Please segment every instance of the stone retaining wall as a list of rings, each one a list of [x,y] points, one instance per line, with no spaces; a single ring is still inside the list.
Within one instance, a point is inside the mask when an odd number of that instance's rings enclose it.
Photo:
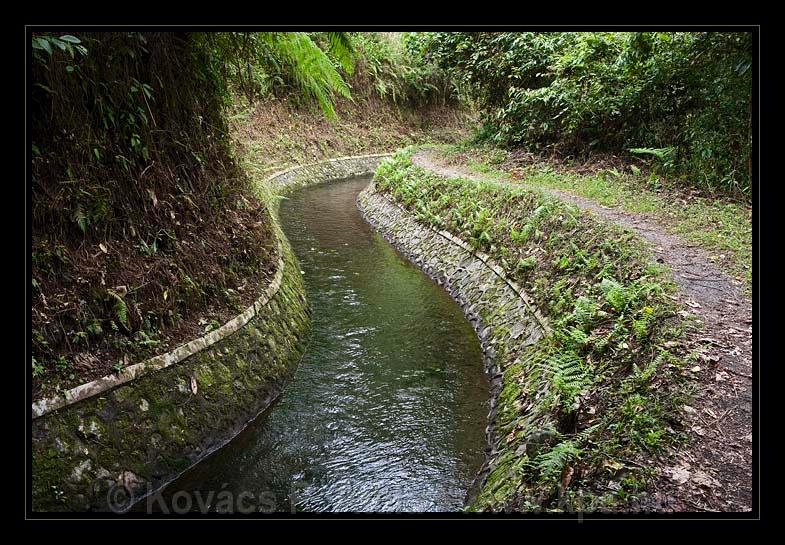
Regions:
[[[275,278],[255,305],[217,330],[165,354],[135,365],[116,374],[79,386],[65,395],[36,402],[32,408],[32,506],[34,511],[120,511],[130,506],[129,496],[136,500],[170,482],[195,463],[228,442],[277,397],[303,353],[310,325],[309,312],[298,264],[274,216],[281,258]],[[274,174],[258,186],[261,196],[272,197],[303,185],[373,172],[383,155],[335,159],[294,168]]]
[[[274,194],[283,194],[295,188],[322,182],[373,173],[381,160],[391,154],[374,154],[372,155],[356,156],[339,158],[291,168],[273,175],[267,185]]]
[[[437,231],[417,221],[412,215],[376,191],[373,183],[358,196],[358,205],[366,220],[378,230],[381,235],[438,283],[443,286],[460,305],[479,337],[485,356],[486,370],[491,380],[491,397],[486,432],[488,447],[485,463],[479,474],[467,503],[479,492],[488,473],[493,470],[499,454],[497,450],[498,440],[493,430],[499,393],[503,386],[504,371],[524,349],[537,343],[547,332],[547,323],[537,310],[532,307],[526,295],[516,283],[506,278],[502,269],[483,253],[473,251],[469,245],[445,231]]]

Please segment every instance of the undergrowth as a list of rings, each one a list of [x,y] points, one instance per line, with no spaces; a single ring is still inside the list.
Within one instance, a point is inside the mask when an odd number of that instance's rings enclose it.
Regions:
[[[496,180],[522,183],[535,188],[564,190],[595,201],[604,206],[620,208],[631,213],[643,214],[657,219],[670,231],[703,248],[715,264],[742,283],[745,291],[751,294],[752,276],[752,210],[749,204],[722,194],[697,190],[674,180],[646,161],[597,156],[594,162],[565,161],[555,157],[539,157],[533,154],[506,150],[491,146],[479,146],[464,143],[439,147],[438,151],[451,162],[458,162],[482,175]]]
[[[247,177],[232,158],[223,111],[221,84],[192,33],[81,32],[76,36],[33,33],[30,95],[32,156],[31,171],[32,383],[35,398],[112,372],[204,333],[211,320],[225,321],[257,296],[275,264],[275,247],[269,218],[250,191]]]
[[[629,230],[582,215],[578,209],[535,191],[513,186],[443,177],[411,164],[411,147],[382,162],[376,173],[376,188],[413,212],[421,222],[447,230],[492,256],[527,292],[548,321],[551,332],[535,345],[497,355],[504,375],[495,421],[496,451],[484,487],[471,508],[479,510],[548,510],[618,508],[635,500],[645,487],[653,460],[683,438],[676,415],[687,394],[682,382],[683,354],[679,341],[684,329],[673,296],[675,288],[641,242]]]

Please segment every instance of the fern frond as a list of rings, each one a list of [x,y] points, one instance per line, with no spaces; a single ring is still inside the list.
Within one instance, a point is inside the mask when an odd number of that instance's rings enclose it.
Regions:
[[[567,463],[580,456],[581,451],[572,440],[566,440],[557,444],[550,450],[540,455],[536,459],[536,465],[542,481],[552,481],[559,478]]]
[[[330,59],[311,39],[305,32],[288,32],[286,33],[267,33],[266,38],[269,44],[277,55],[282,58],[289,69],[291,75],[302,91],[310,95],[316,99],[324,113],[329,117],[335,117],[333,98],[336,93],[347,98],[352,99],[348,84],[342,78]]]
[[[624,287],[614,280],[608,279],[607,278],[602,280],[600,287],[605,296],[607,303],[618,312],[625,310],[630,299],[630,295]]]
[[[551,355],[539,364],[544,371],[546,379],[553,385],[564,407],[571,407],[576,396],[583,392],[593,383],[593,379],[588,369],[578,355],[573,350]]]
[[[575,308],[573,315],[576,322],[584,329],[591,325],[594,319],[597,309],[595,304],[591,300],[584,296],[580,296],[576,301]]]
[[[329,51],[350,77],[353,73],[356,59],[356,51],[349,34],[345,32],[327,32],[329,44]]]
[[[112,290],[108,290],[108,293],[114,298],[115,302],[113,306],[113,311],[118,320],[125,326],[128,327],[128,313],[127,306],[125,302],[121,296]]]
[[[79,227],[82,232],[85,233],[88,225],[88,218],[80,202],[76,207],[73,218]]]
[[[570,327],[567,331],[567,336],[569,341],[569,345],[574,348],[582,348],[587,343],[588,339],[588,335],[583,331],[575,327]]]

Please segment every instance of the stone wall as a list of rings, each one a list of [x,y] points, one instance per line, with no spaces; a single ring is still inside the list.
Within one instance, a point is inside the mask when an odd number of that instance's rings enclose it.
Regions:
[[[486,370],[491,380],[491,397],[486,432],[488,447],[485,463],[479,474],[467,504],[471,502],[484,485],[486,476],[493,470],[500,456],[499,442],[494,430],[497,403],[504,384],[504,372],[525,349],[534,345],[546,335],[548,330],[546,321],[530,303],[526,295],[516,283],[506,278],[502,269],[483,253],[476,252],[464,242],[446,231],[437,231],[417,221],[412,215],[376,191],[373,183],[358,196],[358,205],[366,220],[378,230],[381,235],[438,283],[443,286],[460,305],[479,337],[485,356]]]
[[[309,325],[308,309],[298,266],[287,248],[280,288],[260,312],[238,331],[172,366],[145,375],[119,387],[48,414],[32,422],[32,442],[33,508],[38,511],[65,510],[104,510],[128,507],[124,494],[140,497],[172,480],[186,469],[227,442],[275,399],[303,352]]]
[[[267,185],[273,194],[283,194],[297,187],[328,181],[373,173],[382,158],[389,156],[389,154],[375,154],[371,155],[338,158],[291,168],[273,175]]]
[[[308,307],[298,263],[275,218],[276,206],[271,206],[282,259],[275,278],[265,292],[270,296],[215,331],[169,353],[135,365],[116,374],[78,387],[65,395],[36,402],[32,408],[32,506],[34,511],[121,511],[134,501],[170,482],[194,464],[229,441],[278,396],[303,353],[310,324]],[[301,185],[372,173],[383,155],[341,158],[293,168],[271,176],[257,187],[262,198],[273,198]]]

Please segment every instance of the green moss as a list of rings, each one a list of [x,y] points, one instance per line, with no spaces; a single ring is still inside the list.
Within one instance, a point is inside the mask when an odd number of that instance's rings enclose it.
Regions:
[[[204,388],[209,390],[213,385],[215,381],[213,374],[213,368],[209,363],[205,363],[200,366],[196,371],[195,375],[199,388]]]
[[[33,505],[35,510],[84,509],[92,500],[101,504],[102,498],[92,498],[90,489],[67,482],[77,458],[57,452],[55,442],[59,437],[72,449],[78,435],[83,435],[90,454],[79,454],[78,460],[91,459],[93,468],[104,468],[113,473],[127,469],[143,477],[150,473],[150,447],[169,473],[174,476],[198,459],[197,446],[203,454],[206,448],[233,432],[238,420],[255,415],[259,409],[253,405],[265,398],[270,389],[291,370],[301,354],[301,345],[310,325],[304,290],[293,256],[287,249],[283,284],[273,299],[275,303],[259,314],[265,319],[257,319],[231,336],[176,365],[144,376],[107,394],[88,399],[34,421],[33,478]],[[269,337],[275,337],[275,352],[259,347]],[[190,376],[197,378],[197,394],[191,391]],[[110,414],[113,420],[105,422],[96,414]],[[147,400],[147,411],[141,411],[142,399]],[[234,384],[239,382],[242,386],[239,391]],[[155,445],[150,439],[156,435]],[[276,312],[267,312],[274,307]]]

